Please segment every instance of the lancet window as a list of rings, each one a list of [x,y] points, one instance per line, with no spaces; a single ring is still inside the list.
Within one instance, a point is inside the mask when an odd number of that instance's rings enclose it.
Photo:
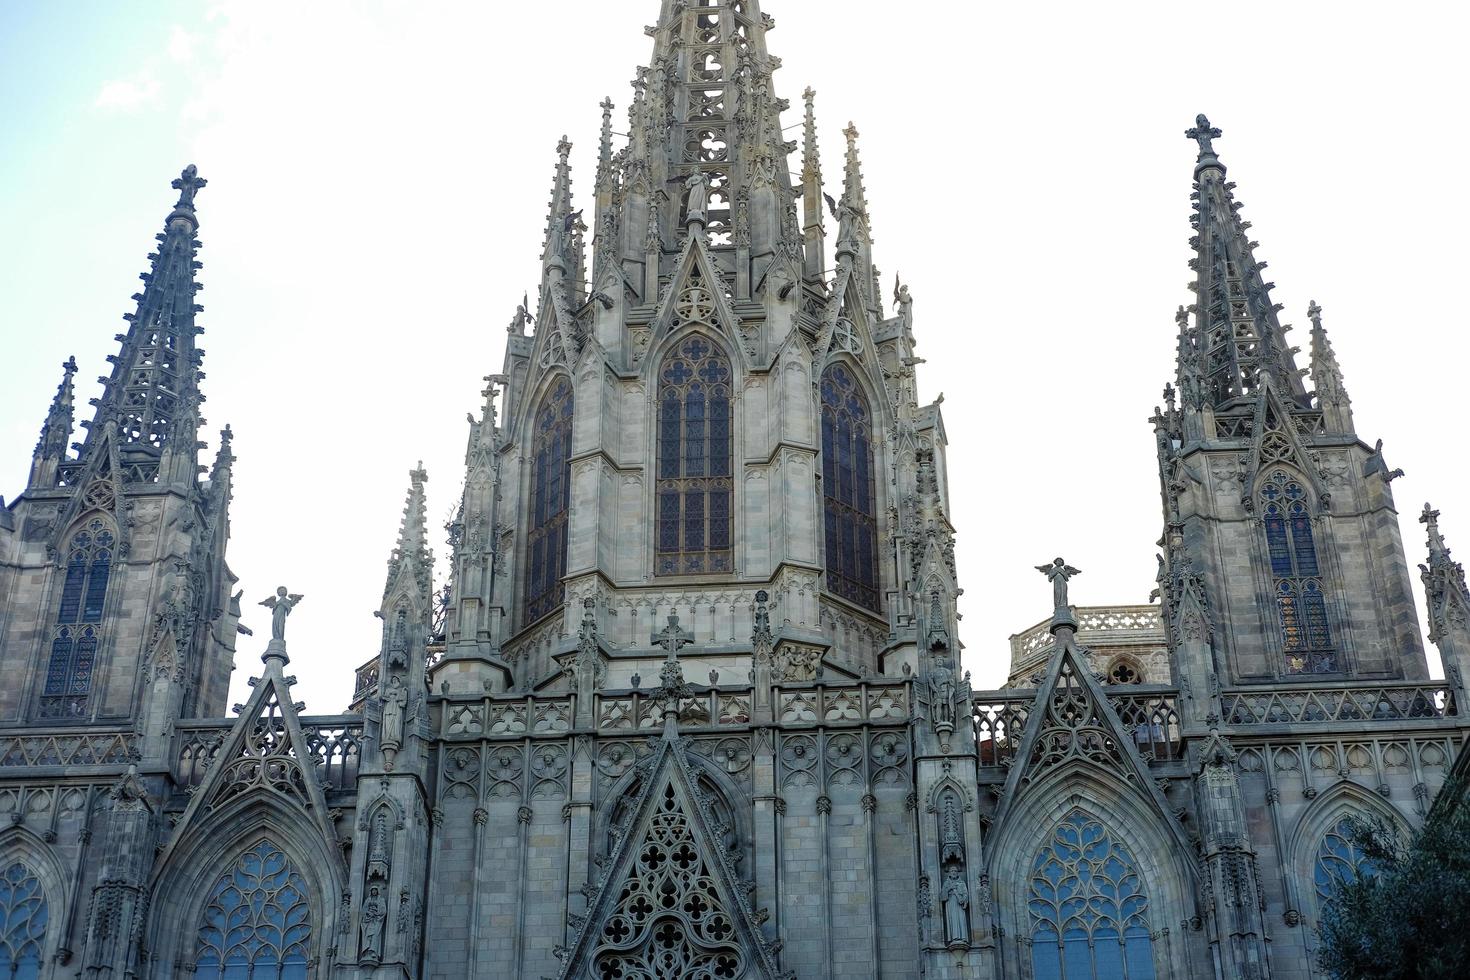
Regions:
[[[0,965],[9,969],[5,975],[12,980],[34,980],[39,976],[43,958],[43,945],[48,923],[48,908],[44,892],[36,875],[24,864],[14,861],[0,873]]]
[[[262,839],[248,849],[216,880],[207,900],[197,934],[194,973],[202,980],[305,980],[308,975],[312,935],[310,906],[305,880],[285,854],[269,839]]]
[[[1339,669],[1329,630],[1322,574],[1318,561],[1306,492],[1301,483],[1282,470],[1275,470],[1262,486],[1263,516],[1268,554],[1288,674],[1332,673]]]
[[[1339,887],[1355,880],[1360,874],[1370,877],[1376,875],[1376,870],[1355,842],[1353,822],[1350,818],[1344,817],[1328,830],[1319,846],[1314,867],[1314,884],[1319,898],[1324,902],[1333,897]]]
[[[830,592],[875,611],[879,608],[878,540],[871,411],[849,367],[836,363],[825,370],[821,382],[823,481],[827,579]]]
[[[658,403],[656,573],[662,575],[729,572],[733,567],[732,531],[733,467],[732,453],[731,364],[722,350],[703,337],[693,335],[667,356],[660,368]]]
[[[102,627],[103,611],[113,564],[115,537],[109,525],[100,518],[92,518],[72,539],[67,554],[60,604],[52,630],[50,655],[40,703],[41,717],[50,719],[83,718],[86,714]]]
[[[1058,824],[1034,860],[1028,899],[1033,976],[1038,980],[1154,980],[1155,974],[1149,915],[1149,900],[1135,861],[1126,848],[1093,816],[1076,809]]]
[[[563,577],[566,569],[570,490],[570,463],[574,401],[571,380],[562,376],[544,397],[533,419],[530,527],[527,536],[527,567],[525,603],[526,624],[536,621],[561,605],[564,593]]]

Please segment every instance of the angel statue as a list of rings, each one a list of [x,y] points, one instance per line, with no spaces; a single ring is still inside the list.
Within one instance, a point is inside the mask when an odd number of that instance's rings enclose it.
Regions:
[[[895,275],[894,303],[903,333],[906,337],[912,329],[912,298],[907,284],[902,283],[899,277]]]
[[[1080,570],[1066,564],[1063,558],[1057,557],[1052,563],[1035,567],[1052,582],[1054,593],[1054,605],[1056,609],[1061,610],[1069,609],[1068,584],[1069,579],[1077,575],[1081,574]]]
[[[276,590],[276,594],[258,604],[272,610],[272,639],[284,642],[284,631],[287,618],[293,609],[305,597],[300,594],[289,594],[286,586],[281,586]]]

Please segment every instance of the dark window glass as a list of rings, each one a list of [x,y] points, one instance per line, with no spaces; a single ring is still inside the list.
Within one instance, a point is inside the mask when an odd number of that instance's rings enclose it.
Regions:
[[[879,610],[878,541],[870,408],[849,367],[839,364],[825,370],[820,388],[822,400],[822,460],[827,577],[829,591],[872,610]]]
[[[729,572],[733,569],[731,501],[733,497],[730,362],[721,350],[705,338],[689,337],[665,358],[660,370],[658,392],[656,574],[665,575]]]
[[[570,487],[570,460],[574,403],[572,387],[569,379],[562,376],[544,396],[533,420],[532,447],[532,522],[527,534],[527,565],[525,603],[525,621],[528,625],[560,607],[563,599]]]
[[[195,943],[195,975],[203,980],[304,980],[314,959],[310,904],[304,878],[275,843],[263,839],[237,858],[236,864],[218,878],[205,905]]]
[[[0,873],[0,969],[8,968],[7,976],[12,980],[36,980],[41,971],[44,941],[48,923],[48,904],[38,878],[26,865],[14,861]]]
[[[40,712],[43,719],[85,718],[101,634],[101,626],[112,568],[112,550],[115,544],[114,534],[101,518],[93,518],[71,541],[40,703]]]
[[[1273,472],[1262,487],[1263,519],[1288,674],[1332,673],[1338,670],[1337,656],[1331,640],[1320,568],[1315,547],[1311,516],[1306,503],[1307,495],[1301,484],[1282,470]]]

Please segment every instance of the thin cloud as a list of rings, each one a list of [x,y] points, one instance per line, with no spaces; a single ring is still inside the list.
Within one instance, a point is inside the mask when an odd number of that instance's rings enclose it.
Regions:
[[[167,50],[171,60],[178,63],[187,63],[193,60],[195,51],[196,37],[179,25],[174,25],[171,29]]]
[[[143,75],[135,78],[111,80],[104,82],[94,102],[95,108],[124,111],[134,111],[157,102],[161,94],[162,85],[155,77]]]

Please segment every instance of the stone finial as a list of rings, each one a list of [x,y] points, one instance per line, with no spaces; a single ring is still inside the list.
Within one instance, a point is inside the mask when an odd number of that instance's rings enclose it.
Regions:
[[[1196,125],[1185,132],[1186,137],[1195,140],[1199,145],[1201,158],[1215,155],[1212,143],[1213,139],[1222,137],[1222,132],[1219,128],[1211,126],[1210,122],[1207,116],[1201,113],[1196,118]]]
[[[180,197],[175,208],[193,210],[194,200],[198,190],[207,185],[208,181],[197,176],[197,168],[193,163],[184,168],[179,178],[173,179],[171,187],[180,191]]]
[[[296,605],[303,601],[304,595],[289,593],[287,587],[279,586],[274,595],[258,603],[272,611],[272,638],[262,659],[267,661],[273,657],[279,657],[284,663],[287,659],[284,634],[287,620]]]
[[[1054,633],[1060,628],[1065,627],[1075,630],[1076,624],[1071,612],[1068,591],[1069,580],[1077,575],[1082,574],[1080,570],[1067,564],[1063,558],[1057,557],[1051,563],[1035,566],[1053,585],[1054,609],[1051,628]]]

